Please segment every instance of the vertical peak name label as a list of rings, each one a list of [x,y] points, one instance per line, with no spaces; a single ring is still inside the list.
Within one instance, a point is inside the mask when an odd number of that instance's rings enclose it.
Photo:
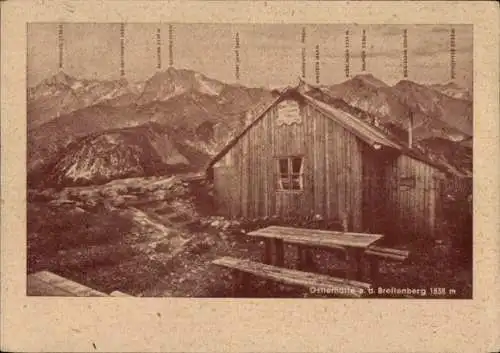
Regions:
[[[58,31],[57,29],[58,35],[58,66],[59,70],[63,70],[63,60],[64,40],[64,28],[62,23],[58,24]]]
[[[239,81],[240,79],[240,39],[239,32],[236,32],[235,37],[234,53],[235,55],[235,77],[236,81]]]
[[[402,60],[403,76],[404,78],[408,78],[408,30],[404,28],[403,33],[403,55]]]
[[[364,29],[362,30],[361,45],[361,70],[362,72],[366,72],[367,69],[366,64],[366,49],[367,45],[366,30]]]
[[[319,84],[320,82],[320,46],[318,45],[316,45],[315,52],[315,57],[316,61],[315,62],[315,72],[316,84]]]
[[[349,30],[346,30],[345,33],[345,53],[344,51],[345,56],[345,60],[344,67],[345,77],[348,78],[350,77],[350,34]]]
[[[161,50],[161,29],[159,28],[157,28],[156,33],[156,47],[157,65],[157,70],[161,70],[162,69]]]
[[[455,80],[456,76],[456,35],[455,28],[451,28],[450,33],[450,78],[451,80]]]
[[[169,67],[173,67],[174,65],[174,50],[173,52],[174,46],[174,26],[171,24],[169,24],[169,32],[168,30],[169,36]]]
[[[304,27],[302,27],[301,36],[301,46],[302,44],[301,51],[301,75],[304,80],[306,79],[306,28]]]
[[[60,23],[59,22],[57,31],[58,35],[58,66],[59,70],[63,70],[64,66],[63,60],[64,58],[64,28],[62,23]]]
[[[123,79],[125,76],[125,24],[121,22],[120,27],[120,75]]]

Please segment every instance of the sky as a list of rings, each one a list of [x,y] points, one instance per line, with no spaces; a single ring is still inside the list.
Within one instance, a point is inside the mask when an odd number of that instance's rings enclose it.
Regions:
[[[319,44],[320,84],[333,84],[345,81],[345,31],[349,30],[350,77],[362,72],[361,49],[362,30],[366,32],[366,71],[389,84],[394,84],[403,79],[403,29],[407,30],[408,79],[423,84],[452,82],[451,72],[450,37],[451,25],[360,25],[330,24],[326,25],[266,24],[173,24],[173,67],[195,70],[215,79],[229,83],[239,83],[247,86],[273,88],[297,84],[302,71],[302,53],[301,32],[305,26],[306,80],[315,84],[315,49]],[[120,24],[66,23],[63,27],[63,72],[78,78],[109,80],[120,78]],[[157,71],[156,29],[161,29],[161,46],[162,70],[167,69],[169,61],[168,23],[148,24],[129,23],[125,25],[125,77],[131,81],[144,81]],[[28,27],[28,86],[33,86],[59,71],[58,23],[30,23]],[[456,35],[456,75],[454,82],[472,90],[473,70],[473,33],[471,25],[453,25]],[[237,32],[240,39],[239,59],[240,63],[240,79],[236,80],[235,67],[235,36]]]

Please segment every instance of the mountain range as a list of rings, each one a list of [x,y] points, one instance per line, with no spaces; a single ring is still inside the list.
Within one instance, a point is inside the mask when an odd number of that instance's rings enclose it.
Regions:
[[[140,176],[198,170],[213,155],[225,145],[229,139],[247,123],[249,112],[265,105],[273,98],[273,91],[262,88],[249,88],[241,85],[227,84],[191,70],[170,68],[154,75],[144,82],[130,82],[126,80],[106,81],[78,79],[61,72],[28,89],[28,183],[32,187],[97,183],[130,176]],[[344,104],[347,109],[355,108],[377,118],[375,124],[395,124],[405,129],[409,110],[414,115],[414,139],[438,138],[459,142],[472,138],[472,108],[471,93],[453,83],[429,85],[423,85],[409,81],[401,81],[392,87],[370,74],[356,76],[340,84],[320,87],[328,95]]]
[[[438,87],[448,87],[435,85],[426,86],[407,80],[403,80],[391,87],[370,74],[364,75],[358,75],[351,79],[340,84],[325,87],[325,91],[331,96],[342,100],[352,106],[360,109],[377,117],[380,123],[394,122],[406,124],[410,110],[413,114],[413,129],[414,135],[418,140],[430,137],[440,137],[460,141],[472,136],[472,100],[458,99],[441,91]],[[454,93],[458,93],[458,88],[456,87]]]

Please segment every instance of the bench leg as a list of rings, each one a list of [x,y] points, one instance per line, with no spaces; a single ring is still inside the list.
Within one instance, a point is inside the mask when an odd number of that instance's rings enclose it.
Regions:
[[[283,240],[279,239],[265,239],[265,249],[263,263],[282,267],[284,264],[284,244]]]
[[[347,251],[346,255],[348,264],[348,269],[347,278],[353,280],[361,280],[363,275],[363,269],[361,259],[362,261],[362,250],[353,248]]]
[[[275,239],[265,239],[264,241],[265,247],[263,263],[271,265],[273,265],[275,261],[276,248],[276,244],[274,240]]]
[[[379,260],[374,256],[373,256],[369,259],[370,275],[370,279],[372,283],[372,284],[376,284],[378,282],[379,278]]]
[[[284,265],[284,244],[283,240],[279,239],[275,239],[274,244],[275,242],[275,247],[274,245],[275,251],[275,256],[276,254],[274,265],[276,266],[283,267]]]
[[[240,294],[247,294],[247,291],[249,287],[249,283],[250,277],[247,273],[237,270],[233,270],[232,277],[233,277],[233,281],[232,296],[234,297],[238,297],[242,295]]]
[[[314,262],[312,257],[312,253],[310,249],[304,247],[298,246],[298,269],[304,271],[314,269]]]

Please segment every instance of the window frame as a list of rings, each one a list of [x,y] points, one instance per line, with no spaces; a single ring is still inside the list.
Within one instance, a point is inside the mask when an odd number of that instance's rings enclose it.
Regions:
[[[277,187],[276,191],[279,192],[296,193],[300,193],[304,191],[304,169],[305,159],[303,155],[289,155],[285,156],[276,156],[277,178]],[[301,162],[299,172],[294,172],[293,165],[293,159],[300,159]],[[283,160],[287,160],[287,169],[286,173],[282,173],[281,167],[281,163]],[[299,188],[294,188],[294,178],[296,183],[296,178],[298,178],[299,184]],[[288,187],[285,187],[283,181],[287,180]]]

